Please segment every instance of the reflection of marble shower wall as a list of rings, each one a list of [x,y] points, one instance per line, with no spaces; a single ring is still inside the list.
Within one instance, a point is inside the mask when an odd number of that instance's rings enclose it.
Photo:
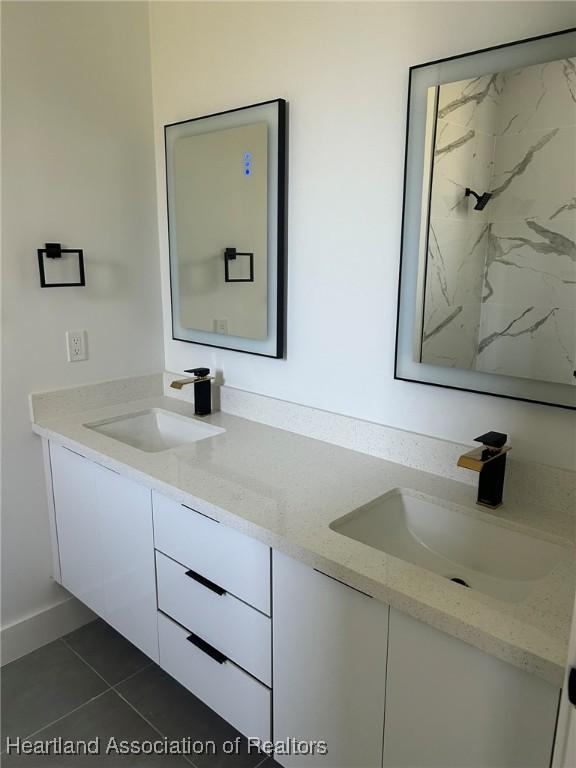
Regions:
[[[432,193],[422,349],[422,362],[574,384],[576,344],[576,61],[571,59],[440,86]],[[474,211],[474,200],[463,195],[467,185],[479,193],[490,190],[494,196],[483,211]]]
[[[574,384],[576,346],[576,59],[569,59],[517,70],[502,75],[494,150],[494,162],[490,187],[493,197],[486,208],[489,218],[488,245],[476,368],[483,371]]]
[[[467,186],[481,193],[489,188],[493,162],[495,125],[498,118],[494,96],[495,79],[491,76],[441,85],[439,89],[430,212],[422,353],[422,362],[461,368],[475,368],[481,309],[481,299],[487,243],[487,211],[473,211],[474,200],[463,195]]]

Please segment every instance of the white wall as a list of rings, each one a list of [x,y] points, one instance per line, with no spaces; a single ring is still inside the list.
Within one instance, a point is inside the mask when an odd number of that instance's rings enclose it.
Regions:
[[[464,443],[490,428],[513,435],[515,456],[566,467],[574,463],[574,417],[567,411],[393,380],[393,371],[408,66],[575,25],[574,3],[553,2],[291,3],[219,3],[153,2],[151,8],[152,65],[166,360],[167,369],[177,371],[203,363],[223,370],[226,383],[249,390]],[[276,361],[172,341],[170,329],[162,124],[282,96],[290,102],[288,288],[288,345],[286,361]]]
[[[163,367],[150,83],[148,13],[146,3],[2,2],[3,305],[3,402],[2,618],[3,629],[36,614],[42,627],[42,611],[68,598],[67,593],[50,581],[51,561],[40,442],[30,431],[27,401],[28,392],[159,370]],[[87,287],[83,288],[40,289],[35,250],[48,241],[58,241],[68,246],[85,248]],[[88,330],[90,360],[73,364],[66,363],[65,329]]]

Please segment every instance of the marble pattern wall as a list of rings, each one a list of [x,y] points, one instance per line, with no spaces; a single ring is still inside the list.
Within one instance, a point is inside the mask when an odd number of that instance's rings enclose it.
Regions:
[[[576,60],[569,59],[440,86],[439,91],[430,216],[422,346],[422,362],[574,384],[576,344]],[[475,199],[463,195],[467,185],[479,193],[490,190],[492,197],[482,212],[474,210]]]

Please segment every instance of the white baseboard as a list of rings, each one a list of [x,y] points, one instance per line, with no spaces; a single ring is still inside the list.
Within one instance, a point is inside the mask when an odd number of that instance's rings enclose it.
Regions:
[[[47,644],[95,619],[96,615],[82,603],[75,598],[71,597],[63,601],[11,625],[2,629],[0,633],[0,649],[1,664],[4,665],[21,657]]]

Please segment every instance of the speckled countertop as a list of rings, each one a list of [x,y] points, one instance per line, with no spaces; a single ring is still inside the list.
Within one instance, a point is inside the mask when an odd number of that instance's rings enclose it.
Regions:
[[[226,432],[206,440],[157,453],[146,453],[84,427],[84,423],[158,406],[191,417],[194,406],[177,399],[158,396],[66,415],[54,413],[36,417],[33,431],[142,483],[341,580],[457,638],[560,686],[563,678],[576,579],[576,563],[572,520],[565,514],[513,502],[493,513],[473,507],[469,485],[224,413],[215,413],[203,420],[225,428]],[[332,531],[328,524],[394,488],[410,489],[465,508],[466,514],[490,518],[496,525],[523,530],[561,545],[565,552],[556,567],[520,602],[505,602],[454,584],[447,579]]]

